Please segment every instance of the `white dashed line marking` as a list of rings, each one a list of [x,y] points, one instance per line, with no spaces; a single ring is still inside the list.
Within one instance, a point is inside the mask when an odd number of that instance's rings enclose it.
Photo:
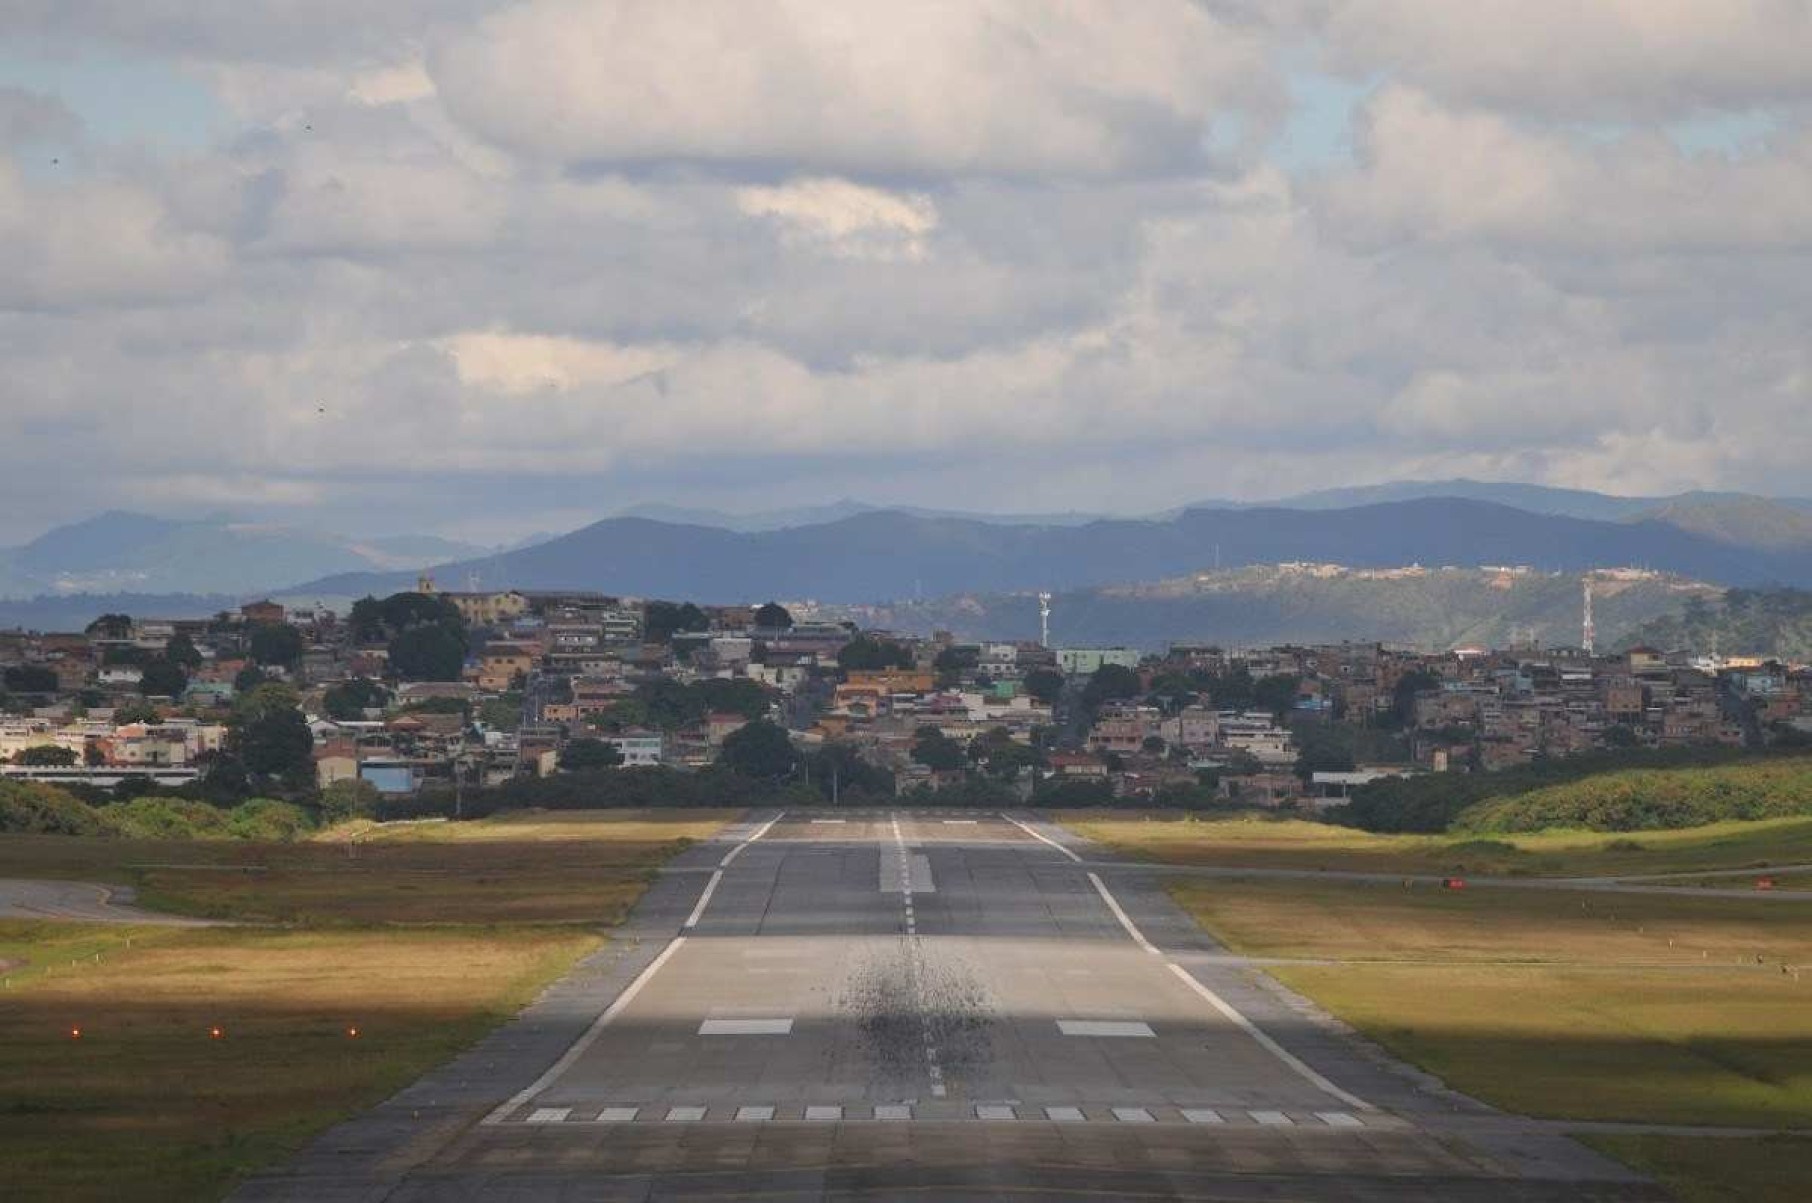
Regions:
[[[1187,1122],[1194,1124],[1207,1124],[1216,1125],[1225,1123],[1224,1119],[1219,1112],[1211,1109],[1183,1109],[1182,1114]]]
[[[843,1120],[844,1110],[841,1105],[811,1105],[804,1108],[804,1120],[814,1122],[834,1122]]]
[[[1357,1117],[1347,1112],[1315,1112],[1316,1118],[1328,1126],[1345,1128],[1364,1127],[1363,1122]]]
[[[636,1107],[605,1107],[600,1112],[595,1122],[610,1123],[618,1123],[633,1122],[639,1116],[640,1108]]]
[[[759,1106],[742,1106],[738,1108],[735,1118],[737,1122],[763,1122],[772,1120],[776,1110],[775,1106],[761,1105]]]
[[[707,1108],[700,1106],[674,1106],[669,1109],[665,1117],[665,1122],[695,1122],[702,1121],[705,1117]]]
[[[1249,1111],[1250,1116],[1254,1122],[1262,1126],[1294,1126],[1294,1121],[1282,1111]]]
[[[1087,1118],[1081,1109],[1073,1106],[1056,1106],[1044,1108],[1046,1119],[1057,1122],[1085,1122]]]
[[[791,1034],[794,1020],[790,1018],[728,1018],[724,1019],[706,1019],[699,1027],[698,1034],[702,1036],[735,1036],[786,1035]]]
[[[913,1117],[913,1109],[910,1105],[892,1104],[881,1104],[874,1107],[874,1119],[878,1121],[910,1121]]]
[[[1152,1038],[1156,1035],[1147,1023],[1135,1021],[1078,1020],[1057,1020],[1057,1027],[1062,1034],[1068,1036],[1114,1038]]]
[[[1018,1118],[1016,1109],[1012,1106],[991,1104],[981,1104],[975,1106],[974,1111],[977,1119],[987,1121],[1010,1121]]]
[[[1152,1123],[1156,1121],[1148,1109],[1138,1107],[1114,1107],[1112,1113],[1117,1121],[1129,1123]]]
[[[564,1122],[571,1113],[571,1108],[538,1108],[529,1115],[526,1122],[530,1124],[555,1124]]]

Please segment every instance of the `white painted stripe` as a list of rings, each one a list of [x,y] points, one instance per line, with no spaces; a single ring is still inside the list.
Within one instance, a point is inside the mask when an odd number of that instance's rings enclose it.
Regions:
[[[1156,1036],[1150,1026],[1143,1022],[1127,1021],[1077,1020],[1057,1020],[1057,1026],[1062,1034],[1070,1036],[1120,1038],[1139,1037],[1150,1038]]]
[[[810,823],[814,825],[839,825],[844,824],[848,821],[843,818],[815,818],[810,820]]]
[[[665,1122],[695,1122],[703,1120],[706,1116],[707,1108],[702,1106],[689,1106],[671,1106],[665,1117]]]
[[[811,1105],[804,1108],[804,1120],[815,1122],[834,1122],[843,1120],[844,1108],[839,1105]]]
[[[1362,1121],[1357,1117],[1345,1112],[1315,1112],[1316,1118],[1331,1127],[1351,1128],[1364,1126]]]
[[[1069,1106],[1044,1107],[1046,1118],[1056,1122],[1084,1122],[1086,1117],[1080,1108]]]
[[[735,1118],[737,1122],[764,1122],[772,1120],[777,1109],[773,1106],[761,1105],[759,1106],[742,1106],[737,1109]]]
[[[631,1122],[635,1120],[639,1114],[639,1108],[628,1106],[612,1106],[603,1108],[597,1117],[596,1122],[609,1123]]]
[[[701,919],[708,904],[723,876],[724,871],[720,868],[713,872],[705,888],[692,911],[683,925],[681,930],[689,930],[695,927]]]
[[[760,839],[777,823],[785,816],[786,812],[782,811],[752,834],[749,839],[738,845],[725,855],[720,862],[719,868],[728,867],[745,849]]]
[[[1082,858],[1070,849],[1061,844],[1046,837],[1029,826],[1003,813],[999,816],[1023,831],[1037,840],[1059,851],[1073,862],[1081,864]]]
[[[946,819],[942,821],[944,825],[977,825],[978,821],[973,819]]]
[[[700,1026],[697,1033],[702,1036],[784,1035],[792,1033],[793,1018],[726,1018],[722,1019],[707,1019]]]
[[[1171,962],[1167,967],[1218,1012],[1235,1024],[1300,1076],[1326,1093],[1361,1111],[1376,1111],[1375,1106],[1336,1085],[1279,1044],[1214,992],[1201,983],[1180,965]]]
[[[530,1124],[552,1124],[564,1122],[571,1113],[571,1108],[545,1108],[538,1108],[529,1115],[526,1122]]]
[[[676,936],[667,946],[629,985],[557,1061],[533,1082],[490,1113],[482,1122],[482,1126],[492,1126],[502,1123],[505,1117],[534,1098],[575,1063],[599,1037],[607,1026],[627,1007],[667,961],[685,944],[686,936]]]
[[[1182,1114],[1187,1122],[1195,1124],[1207,1124],[1216,1125],[1225,1123],[1224,1119],[1219,1112],[1211,1109],[1183,1109]]]
[[[1111,1112],[1119,1122],[1139,1123],[1151,1123],[1156,1121],[1148,1109],[1136,1107],[1114,1107]]]
[[[1249,1113],[1252,1119],[1261,1126],[1294,1126],[1294,1121],[1283,1112],[1270,1110],[1250,1111]]]
[[[1120,924],[1143,950],[1154,955],[1161,955],[1159,950],[1146,939],[1097,875],[1089,872],[1088,878]]]
[[[910,1105],[896,1104],[879,1104],[874,1106],[874,1119],[878,1121],[904,1121],[913,1119],[913,1109]]]
[[[990,1121],[1006,1121],[1018,1119],[1017,1110],[1013,1106],[993,1104],[978,1104],[974,1109],[976,1117],[981,1120]]]
[[[934,1098],[943,1098],[947,1097],[947,1089],[942,1083],[934,1083],[931,1087],[931,1092]]]

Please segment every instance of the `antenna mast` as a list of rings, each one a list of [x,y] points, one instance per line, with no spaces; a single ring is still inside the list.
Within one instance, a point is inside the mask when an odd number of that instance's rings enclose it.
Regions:
[[[1050,621],[1052,593],[1041,591],[1038,595],[1040,611],[1041,631],[1040,646],[1048,649],[1050,645]]]
[[[1595,655],[1595,633],[1593,581],[1589,575],[1583,581],[1582,647],[1587,655]]]

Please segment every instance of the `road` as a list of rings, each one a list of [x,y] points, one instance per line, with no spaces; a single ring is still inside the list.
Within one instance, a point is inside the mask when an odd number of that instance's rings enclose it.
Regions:
[[[77,881],[0,879],[0,918],[52,920],[71,922],[178,925],[183,926],[207,925],[208,921],[164,914],[140,909],[133,905],[134,897],[131,889]]]
[[[1546,1125],[1504,1116],[1392,1064],[1248,965],[1236,963],[1167,898],[1152,873],[1120,872],[1055,829],[1003,817],[918,812],[760,815],[694,850],[653,886],[619,940],[470,1053],[326,1136],[284,1170],[246,1184],[239,1200],[836,1199],[1646,1200],[1665,1196]]]

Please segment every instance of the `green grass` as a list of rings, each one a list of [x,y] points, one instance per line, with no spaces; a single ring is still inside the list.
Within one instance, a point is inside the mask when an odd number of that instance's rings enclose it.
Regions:
[[[506,1019],[601,941],[644,888],[652,866],[719,827],[727,815],[639,815],[611,812],[361,831],[342,829],[311,843],[273,845],[0,836],[0,875],[78,878],[139,885],[143,902],[197,913],[282,920],[284,927],[138,928],[0,919],[0,1195],[9,1200],[194,1200],[220,1197],[241,1176],[290,1155],[326,1126],[384,1099]]]
[[[1456,1088],[1514,1111],[1548,1117],[1774,1127],[1812,1127],[1812,908],[1766,902],[1679,896],[1617,896],[1561,891],[1455,893],[1436,889],[1323,883],[1190,882],[1173,884],[1173,895],[1231,948],[1256,955],[1324,959],[1338,963],[1277,966],[1270,971],[1398,1055],[1435,1073]]]
[[[1744,1138],[1694,1138],[1665,1136],[1597,1134],[1584,1138],[1587,1144],[1656,1178],[1681,1203],[1803,1203],[1812,1197],[1812,1140],[1794,1137]]]
[[[1721,823],[1690,829],[1614,834],[1578,830],[1494,836],[1377,834],[1308,821],[1259,818],[1202,819],[1175,812],[1071,812],[1058,815],[1066,827],[1121,854],[1144,860],[1183,865],[1402,873],[1459,873],[1524,876],[1607,876],[1765,867],[1771,865],[1812,864],[1812,818],[1797,818]]]

